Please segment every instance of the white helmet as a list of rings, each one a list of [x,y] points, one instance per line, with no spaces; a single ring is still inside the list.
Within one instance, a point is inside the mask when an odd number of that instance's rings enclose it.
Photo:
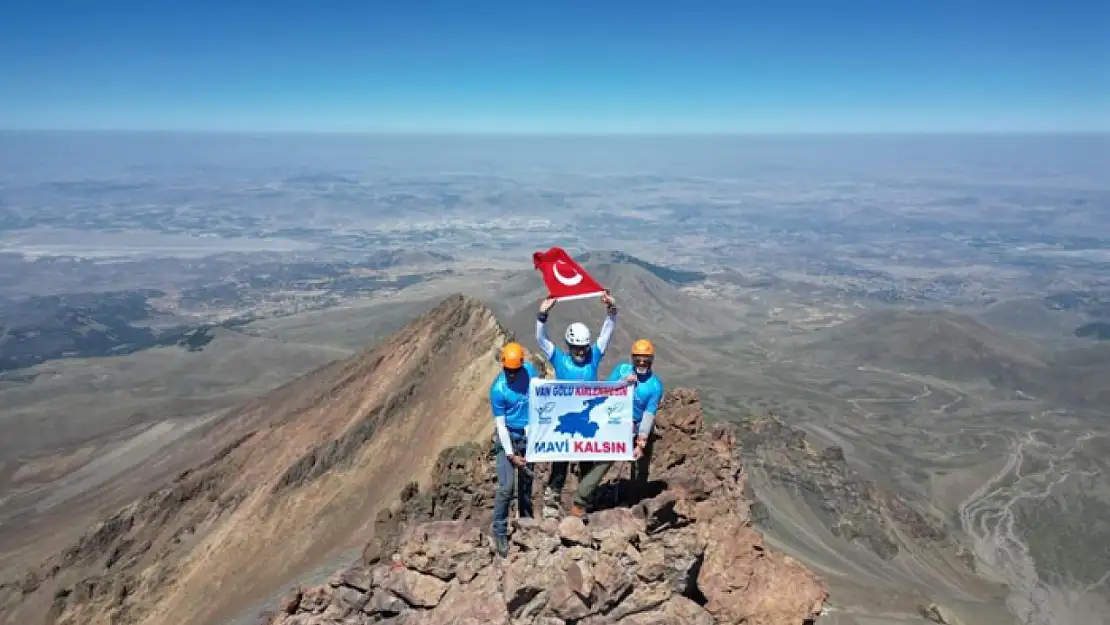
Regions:
[[[569,325],[565,333],[565,339],[567,344],[573,346],[581,346],[585,347],[590,345],[591,337],[590,331],[586,325],[580,322],[576,322]]]

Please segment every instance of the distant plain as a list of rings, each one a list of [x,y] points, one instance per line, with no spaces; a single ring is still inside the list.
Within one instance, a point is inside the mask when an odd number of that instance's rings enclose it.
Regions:
[[[0,356],[39,345],[44,363],[5,370],[0,378],[0,545],[1,581],[67,543],[98,517],[152,487],[141,475],[144,463],[203,422],[313,369],[365,349],[454,291],[479,295],[529,348],[533,348],[534,310],[543,294],[530,253],[557,244],[575,253],[617,297],[622,312],[606,372],[641,335],[660,344],[659,371],[668,387],[697,386],[714,420],[772,412],[807,434],[813,446],[839,445],[858,474],[936,514],[972,550],[976,574],[938,566],[930,549],[910,546],[893,562],[832,534],[811,503],[753,470],[753,487],[769,511],[769,538],[827,576],[834,590],[829,624],[924,623],[916,608],[934,601],[968,623],[1007,622],[1000,605],[1030,625],[1097,622],[1110,612],[1110,423],[1106,408],[1110,343],[1077,335],[1079,328],[1110,318],[1110,182],[1110,140],[1104,136],[636,138],[468,138],[184,137],[133,136],[0,134]],[[141,293],[150,315],[56,300],[51,295]],[[146,345],[122,331],[131,326],[201,329],[193,343]],[[577,318],[598,329],[604,308],[590,300],[557,306],[551,336]]]

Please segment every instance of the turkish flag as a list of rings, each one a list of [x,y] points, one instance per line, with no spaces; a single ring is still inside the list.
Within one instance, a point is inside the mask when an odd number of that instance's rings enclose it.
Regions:
[[[599,295],[605,292],[604,288],[599,284],[576,262],[562,249],[557,247],[553,247],[545,252],[534,252],[533,259],[535,268],[540,271],[550,296],[558,301],[579,299]]]

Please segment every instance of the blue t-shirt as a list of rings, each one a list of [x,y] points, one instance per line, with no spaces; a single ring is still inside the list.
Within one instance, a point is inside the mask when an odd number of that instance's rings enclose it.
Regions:
[[[604,355],[596,344],[592,344],[583,365],[576,363],[571,355],[562,349],[555,347],[551,362],[554,369],[555,379],[573,381],[597,381],[599,367]]]
[[[525,362],[521,373],[510,383],[506,379],[504,371],[500,373],[490,387],[489,396],[493,417],[505,417],[506,425],[510,430],[522,430],[528,425],[529,413],[529,382],[532,377],[538,376],[531,362]]]
[[[638,382],[635,387],[633,399],[633,421],[639,425],[645,412],[656,413],[658,405],[663,395],[663,384],[658,376],[652,371],[644,377],[637,374]],[[634,367],[628,362],[622,362],[614,368],[609,377],[609,381],[617,381],[626,377],[630,374],[635,373]]]

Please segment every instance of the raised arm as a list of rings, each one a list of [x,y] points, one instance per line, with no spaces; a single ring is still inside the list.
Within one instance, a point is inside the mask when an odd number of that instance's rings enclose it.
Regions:
[[[540,309],[537,315],[536,328],[536,339],[538,346],[547,359],[550,360],[554,357],[555,349],[555,345],[549,339],[546,330],[546,323],[549,311],[556,301],[548,297],[541,304]]]
[[[604,356],[611,340],[618,311],[614,301],[607,292],[603,298],[607,307],[607,315],[600,330],[597,341],[597,345],[599,352]]]
[[[554,357],[555,346],[548,338],[546,330],[546,314],[543,314],[543,320],[537,317],[536,328],[536,341],[541,351],[549,361]]]

